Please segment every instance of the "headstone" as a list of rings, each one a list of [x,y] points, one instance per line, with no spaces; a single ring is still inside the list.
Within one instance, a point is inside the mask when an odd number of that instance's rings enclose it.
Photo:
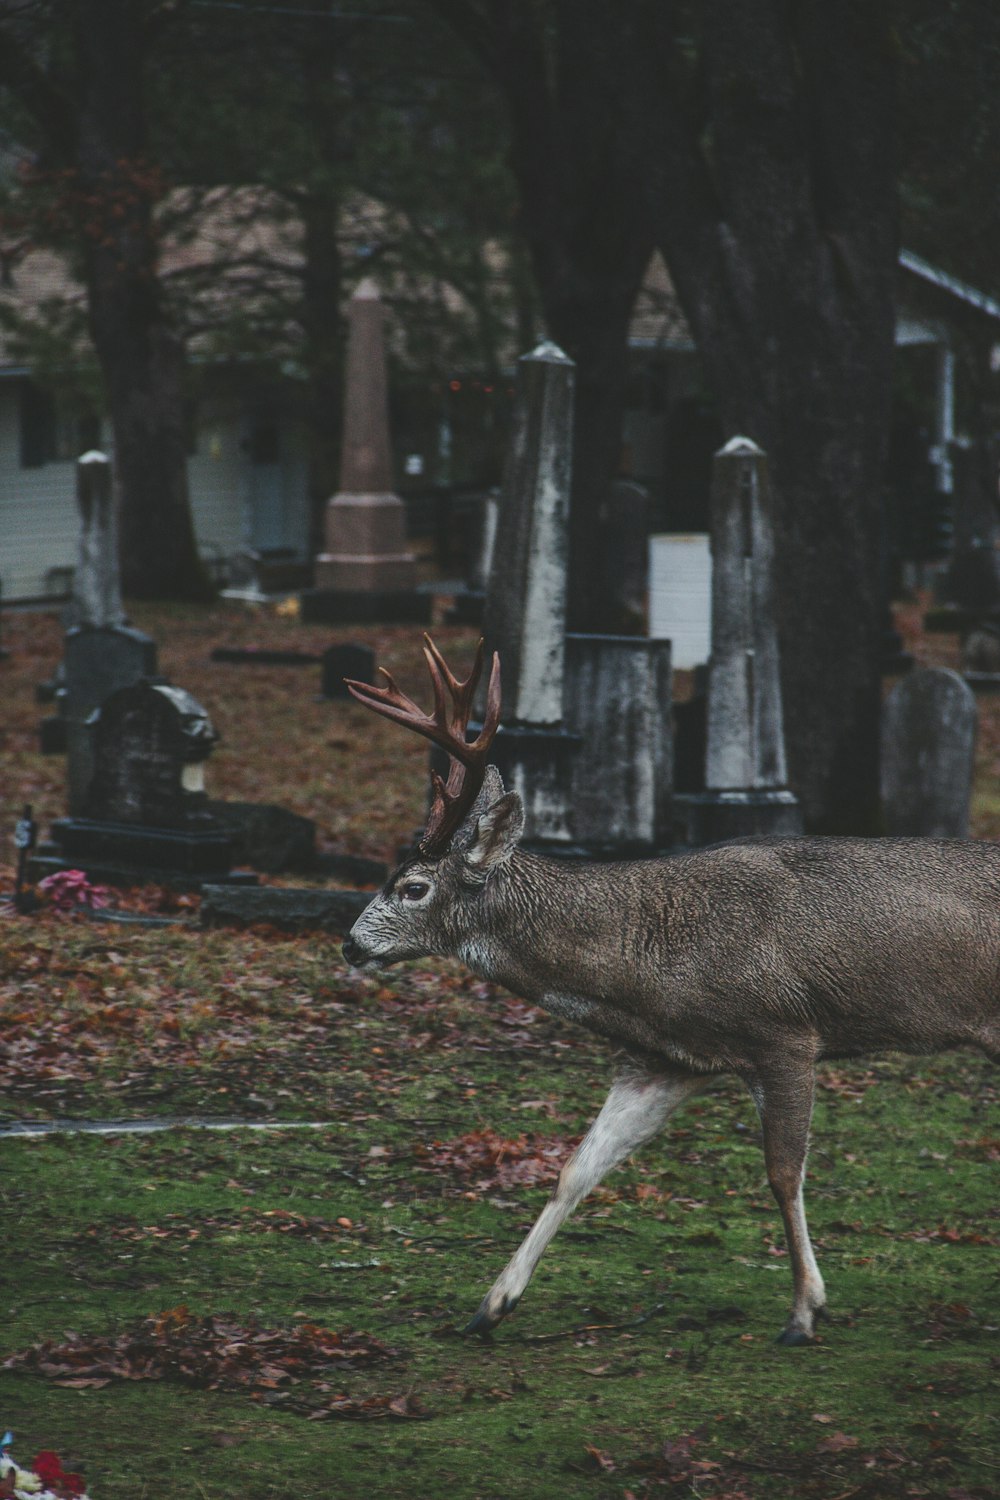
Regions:
[[[351,697],[344,683],[345,678],[365,683],[372,683],[375,679],[375,653],[369,646],[353,643],[339,643],[328,648],[321,658],[321,696],[328,699],[341,699]]]
[[[712,648],[708,677],[705,794],[690,799],[690,841],[699,844],[723,838],[755,834],[793,834],[802,832],[801,812],[787,782],[774,592],[773,521],[766,455],[747,438],[735,438],[714,456],[712,486]]]
[[[76,814],[52,825],[53,853],[35,862],[47,870],[74,866],[106,879],[139,883],[182,875],[197,884],[203,878],[228,879],[233,842],[224,826],[209,814],[204,787],[204,764],[217,738],[206,712],[189,693],[160,681],[142,681],[114,692],[93,715],[92,766],[89,783],[79,791]]]
[[[572,763],[573,832],[577,841],[593,853],[608,852],[617,856],[649,854],[672,842],[672,740],[670,643],[627,636],[569,634],[566,639],[566,713],[568,726],[579,735],[580,744]]]
[[[94,723],[93,714],[115,692],[157,674],[157,649],[154,641],[144,633],[124,625],[111,626],[79,625],[66,632],[64,652],[65,684],[61,711],[66,722],[68,761],[68,808],[71,816],[82,815],[95,771]]]
[[[394,492],[388,410],[382,304],[375,282],[367,278],[357,287],[349,306],[340,491],[327,503],[324,524],[324,548],[315,561],[315,588],[302,594],[302,618],[307,621],[386,620],[428,620],[430,599],[416,592],[416,559],[407,547],[405,506]]]
[[[649,533],[650,499],[648,491],[641,485],[629,479],[619,478],[613,482],[601,511],[601,528],[600,541],[602,590],[605,599],[601,610],[610,632],[625,634],[645,634],[649,562]]]
[[[958,674],[946,668],[922,668],[903,679],[891,690],[883,706],[881,745],[881,793],[886,834],[896,836],[967,837],[972,782],[977,713],[974,695]]]
[[[546,341],[518,361],[516,393],[487,600],[486,635],[488,648],[502,650],[505,722],[555,727],[563,719],[563,680],[573,404],[575,365],[555,344]]]
[[[493,757],[508,785],[519,792],[525,805],[528,841],[570,842],[571,760],[579,741],[563,727],[566,588],[575,364],[555,345],[546,341],[518,361],[515,399],[484,619],[488,656],[499,649],[503,666],[503,723],[493,745]]]

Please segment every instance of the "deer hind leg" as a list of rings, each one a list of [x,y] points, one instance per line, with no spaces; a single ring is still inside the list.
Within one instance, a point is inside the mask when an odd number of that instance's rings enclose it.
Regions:
[[[600,1112],[584,1138],[562,1169],[556,1188],[537,1221],[483,1301],[464,1332],[486,1333],[516,1307],[549,1241],[578,1204],[611,1169],[660,1130],[673,1110],[707,1083],[706,1078],[679,1070],[653,1074],[629,1069],[617,1077]]]
[[[826,1300],[824,1285],[813,1253],[804,1210],[803,1183],[814,1088],[813,1068],[809,1066],[807,1072],[797,1068],[781,1075],[752,1081],[751,1090],[761,1118],[767,1178],[782,1215],[793,1278],[793,1300],[788,1322],[776,1341],[786,1346],[811,1343],[816,1317],[822,1314]]]

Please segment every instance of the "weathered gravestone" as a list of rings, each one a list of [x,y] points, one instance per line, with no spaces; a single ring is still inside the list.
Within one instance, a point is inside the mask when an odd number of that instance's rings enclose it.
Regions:
[[[883,705],[881,740],[881,791],[885,830],[889,836],[967,837],[973,771],[977,712],[974,694],[957,673],[946,668],[924,668],[911,673],[894,687]]]
[[[66,726],[68,805],[71,816],[82,815],[89,796],[95,770],[95,711],[119,690],[157,674],[157,650],[155,642],[144,633],[124,625],[108,626],[81,624],[66,632],[64,647],[65,682],[62,701],[62,711]]]
[[[503,722],[491,752],[507,786],[519,792],[525,807],[527,840],[568,844],[571,840],[570,815],[573,754],[580,741],[564,728],[565,615],[574,377],[575,365],[554,343],[544,342],[518,361],[515,401],[484,618],[487,652],[500,651],[503,676]]]
[[[714,456],[712,485],[712,630],[707,697],[705,792],[681,800],[688,817],[688,842],[699,845],[730,837],[759,834],[796,834],[802,831],[801,811],[787,781],[774,592],[773,521],[766,455],[748,438],[734,438]]]
[[[347,642],[333,645],[321,657],[321,696],[328,699],[348,699],[350,695],[345,685],[344,678],[366,683],[373,683],[375,671],[375,653],[369,646]]]
[[[572,813],[574,838],[594,855],[606,852],[616,857],[649,854],[670,844],[672,833],[672,738],[670,641],[624,636],[569,634],[566,638],[566,709],[568,726],[580,737],[572,765]]]
[[[89,781],[79,791],[73,815],[52,825],[53,849],[35,862],[47,869],[77,867],[102,878],[128,883],[188,876],[195,884],[204,879],[223,880],[229,878],[232,842],[226,828],[208,813],[204,784],[204,763],[218,739],[206,712],[189,693],[160,681],[142,681],[113,692],[92,717],[92,757]]]

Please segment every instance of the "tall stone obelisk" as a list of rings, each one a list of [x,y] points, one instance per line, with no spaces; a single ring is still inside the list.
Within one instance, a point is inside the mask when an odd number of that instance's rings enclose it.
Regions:
[[[382,302],[373,279],[361,281],[349,303],[340,489],[327,503],[324,521],[324,548],[315,561],[315,587],[302,595],[302,618],[313,621],[428,620],[430,599],[416,592],[416,559],[407,548],[404,503],[393,491],[392,456],[389,428]]]

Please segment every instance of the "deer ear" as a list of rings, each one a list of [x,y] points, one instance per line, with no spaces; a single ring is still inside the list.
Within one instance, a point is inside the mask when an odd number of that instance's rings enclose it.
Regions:
[[[497,767],[491,764],[486,767],[483,784],[470,810],[462,824],[455,834],[451,844],[451,850],[468,850],[476,838],[479,820],[504,794],[505,790],[501,775]]]
[[[511,856],[522,836],[525,822],[523,804],[518,793],[512,790],[496,801],[479,817],[472,842],[466,851],[466,861],[486,874]]]

